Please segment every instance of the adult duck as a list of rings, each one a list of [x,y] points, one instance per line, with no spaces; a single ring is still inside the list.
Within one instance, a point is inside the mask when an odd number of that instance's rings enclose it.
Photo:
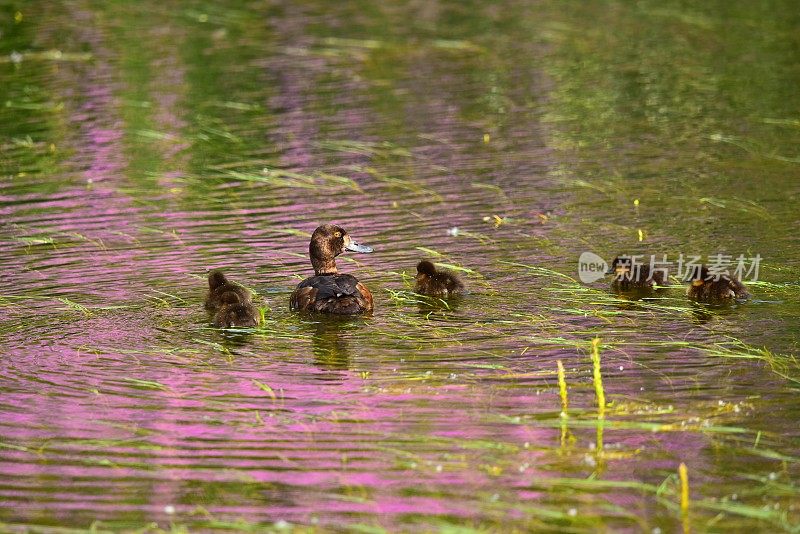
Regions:
[[[371,253],[373,249],[355,242],[343,228],[336,225],[326,224],[319,227],[313,232],[309,247],[309,256],[316,275],[304,280],[297,286],[290,298],[290,309],[295,310],[345,315],[355,315],[373,311],[373,299],[369,290],[352,275],[338,273],[335,258],[346,250],[362,253]]]

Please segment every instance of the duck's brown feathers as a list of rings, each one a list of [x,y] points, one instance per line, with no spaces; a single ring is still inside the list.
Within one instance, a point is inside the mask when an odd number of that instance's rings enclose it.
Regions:
[[[349,315],[372,312],[373,308],[373,299],[369,290],[353,276],[348,274],[329,274],[327,275],[319,275],[308,278],[299,284],[293,293],[290,300],[290,306],[292,310],[309,311],[336,314]]]
[[[746,300],[751,296],[745,285],[738,279],[722,274],[715,280],[706,266],[702,266],[697,274],[689,280],[691,283],[686,294],[690,299],[711,304],[721,304],[732,303],[737,300]]]
[[[259,323],[259,315],[258,311],[252,303],[239,303],[235,304],[226,304],[217,309],[213,319],[214,326],[220,328],[249,327],[256,327]]]
[[[205,308],[211,311],[215,310],[226,302],[230,303],[230,298],[228,294],[232,293],[236,295],[240,303],[248,303],[252,302],[252,293],[246,288],[234,282],[229,281],[221,271],[216,270],[209,273],[209,290],[206,296],[205,303]]]
[[[651,268],[649,263],[637,263],[632,266],[629,260],[625,261],[620,257],[616,257],[611,264],[611,272],[615,275],[612,284],[612,290],[620,292],[635,290],[651,290],[656,286],[668,286],[669,282],[663,270],[653,269],[651,277]]]
[[[415,280],[415,292],[421,294],[438,298],[446,298],[459,295],[464,292],[464,285],[456,275],[446,270],[437,270],[431,261],[423,260],[417,266],[417,274]]]
[[[353,315],[373,312],[373,300],[370,291],[352,275],[338,273],[335,258],[346,249],[362,252],[371,252],[370,248],[355,244],[345,230],[339,226],[326,224],[319,227],[313,233],[309,247],[309,255],[316,275],[304,280],[297,286],[290,298],[290,309],[295,310],[345,315]]]
[[[214,326],[220,328],[245,327],[257,327],[260,319],[258,309],[252,304],[252,294],[247,288],[227,280],[223,273],[217,270],[209,273],[209,291],[206,297],[205,304],[206,309],[214,313],[213,322]]]

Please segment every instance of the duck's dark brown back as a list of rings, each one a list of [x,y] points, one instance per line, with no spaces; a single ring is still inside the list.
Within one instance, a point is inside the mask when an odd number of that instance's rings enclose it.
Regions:
[[[258,326],[259,320],[258,311],[252,304],[246,303],[237,303],[233,304],[227,304],[220,307],[215,314],[213,322],[214,326],[220,328],[243,327],[253,327]]]
[[[290,299],[290,307],[294,310],[316,311],[317,312],[350,315],[372,311],[373,307],[372,296],[368,289],[353,276],[348,274],[336,274],[332,275],[319,275],[311,277],[298,284]]]

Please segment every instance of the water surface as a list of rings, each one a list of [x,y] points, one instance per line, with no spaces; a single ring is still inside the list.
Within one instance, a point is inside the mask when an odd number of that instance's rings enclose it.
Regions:
[[[304,530],[415,531],[672,531],[791,530],[800,529],[798,355],[800,140],[800,13],[792,1],[686,3],[645,1],[351,3],[243,1],[220,3],[79,2],[0,3],[0,523],[12,531],[60,526],[78,529]],[[722,310],[689,305],[679,285],[652,299],[633,301],[611,295],[606,279],[586,286],[577,282],[577,257],[589,249],[608,259],[619,253],[763,256],[752,302]],[[290,289],[311,272],[306,255],[310,231],[329,220],[341,224],[376,253],[340,257],[339,267],[360,277],[376,296],[374,316],[345,320],[298,316],[287,310]],[[267,320],[262,330],[236,334],[213,329],[202,305],[207,269],[218,267],[258,292]],[[415,263],[424,257],[460,269],[471,292],[448,307],[421,302],[410,292]],[[607,410],[599,420],[589,347],[599,337]],[[691,506],[682,515],[677,469],[688,467]],[[556,373],[558,359],[565,368],[570,403],[563,418]]]

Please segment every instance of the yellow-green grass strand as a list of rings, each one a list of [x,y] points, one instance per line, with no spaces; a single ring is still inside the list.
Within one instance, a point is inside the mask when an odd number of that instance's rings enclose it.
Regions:
[[[602,380],[600,357],[600,352],[599,348],[600,344],[600,337],[595,337],[591,343],[592,348],[591,357],[593,365],[593,380],[598,406],[598,418],[603,418],[605,414],[606,403]]]
[[[690,531],[689,514],[689,491],[688,470],[686,465],[683,462],[679,464],[678,470],[680,481],[680,505],[683,530],[684,534],[688,534]]]
[[[561,360],[557,360],[558,376],[559,391],[561,403],[561,417],[567,418],[568,414],[568,397],[567,386],[565,378],[565,372],[563,364]]]

